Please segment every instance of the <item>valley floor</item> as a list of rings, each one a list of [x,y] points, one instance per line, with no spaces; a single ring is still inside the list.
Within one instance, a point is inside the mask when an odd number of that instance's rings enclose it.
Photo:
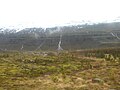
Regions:
[[[16,51],[6,52],[1,52],[0,55],[0,90],[120,90],[120,49],[118,48],[116,49],[112,49],[94,50],[78,51],[68,52],[64,51],[60,53],[52,52],[20,52]]]

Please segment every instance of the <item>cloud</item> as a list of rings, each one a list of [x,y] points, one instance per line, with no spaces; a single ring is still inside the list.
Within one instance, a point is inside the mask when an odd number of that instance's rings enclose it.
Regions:
[[[4,25],[2,26],[9,25],[16,25],[21,24],[25,26],[31,26],[33,25],[46,27],[47,26],[51,26],[57,24],[57,25],[59,24],[68,23],[72,21],[77,21],[77,22],[82,20],[101,21],[105,19],[109,19],[114,18],[120,16],[119,8],[120,8],[119,2],[120,2],[119,0],[0,0],[0,25]]]

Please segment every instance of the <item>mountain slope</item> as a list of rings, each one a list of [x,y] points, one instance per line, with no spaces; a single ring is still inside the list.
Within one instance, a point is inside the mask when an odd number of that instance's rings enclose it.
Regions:
[[[96,48],[111,47],[119,47],[120,45],[120,24],[119,22],[115,22],[113,23],[102,23],[90,25],[88,24],[72,26],[67,26],[48,28],[45,29],[41,28],[26,28],[18,32],[17,30],[2,29],[1,27],[0,32],[0,49],[7,50],[45,50],[57,50],[59,41],[60,39],[60,35],[62,35],[61,42],[61,47],[65,50],[71,50]]]

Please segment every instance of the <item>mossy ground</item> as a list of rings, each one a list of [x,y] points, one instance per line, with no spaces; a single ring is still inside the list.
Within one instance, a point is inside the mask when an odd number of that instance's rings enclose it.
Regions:
[[[98,52],[91,50],[93,51],[85,52],[87,51],[63,52],[59,53],[59,54],[55,52],[46,52],[46,54],[41,52],[19,52],[15,51],[7,52],[1,52],[0,55],[0,90],[112,90],[112,89],[116,90],[120,90],[120,53],[118,52],[113,54],[110,52],[105,52],[103,53],[104,50]],[[109,54],[108,58],[105,54]],[[111,56],[115,57],[116,58],[111,58]],[[102,54],[99,53],[102,52]]]

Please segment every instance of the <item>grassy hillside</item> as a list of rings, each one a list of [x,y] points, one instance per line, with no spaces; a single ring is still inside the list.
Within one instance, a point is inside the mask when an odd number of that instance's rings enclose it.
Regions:
[[[110,48],[106,49],[100,49],[86,50],[67,52],[69,51],[62,51],[61,53],[53,52],[25,52],[12,51],[10,52],[1,52],[0,55],[0,90],[120,90],[120,48]]]

